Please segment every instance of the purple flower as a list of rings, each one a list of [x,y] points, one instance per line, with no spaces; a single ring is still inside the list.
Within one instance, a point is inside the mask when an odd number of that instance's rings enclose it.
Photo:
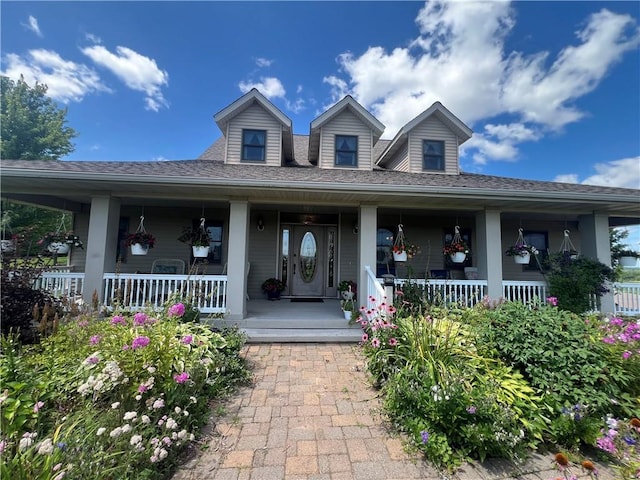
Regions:
[[[141,393],[145,393],[148,389],[148,387],[144,384],[140,384],[140,386],[138,388],[138,392]]]
[[[97,345],[100,341],[101,337],[98,335],[94,335],[90,337],[90,344],[93,345]]]
[[[173,377],[176,382],[176,383],[181,384],[185,383],[190,377],[188,373],[186,372],[182,372],[182,373],[174,375]]]
[[[546,300],[548,304],[553,306],[557,306],[558,302],[558,301],[557,297],[549,296],[551,297],[547,297]]]
[[[193,336],[191,335],[187,335],[182,338],[181,343],[182,343],[186,345],[191,344],[193,340]]]
[[[144,336],[139,336],[133,340],[131,347],[132,349],[136,349],[145,347],[150,344],[150,340],[148,337]]]
[[[36,413],[44,406],[44,402],[40,401],[39,401],[34,405],[33,409],[34,413]]]
[[[148,318],[148,317],[145,313],[139,312],[134,315],[134,322],[133,322],[135,326],[143,326]]]
[[[116,315],[112,317],[111,322],[112,325],[116,325],[120,324],[122,325],[126,325],[127,323],[124,317],[120,315]]]
[[[477,409],[476,408],[476,407],[472,405],[466,408],[466,411],[471,414],[475,414]]]
[[[183,303],[179,303],[172,305],[168,310],[168,316],[171,317],[181,317],[184,315],[185,311],[185,307]]]
[[[86,358],[86,363],[91,364],[96,364],[99,362],[99,358],[94,356],[93,356]]]
[[[426,431],[421,431],[420,433],[421,435],[422,443],[425,444],[428,442],[429,437],[429,433]]]
[[[632,353],[631,351],[626,351],[622,354],[622,358],[626,360],[627,359],[630,357],[631,357]]]
[[[88,326],[89,324],[90,323],[86,320],[82,320],[78,322],[78,326],[83,328]]]

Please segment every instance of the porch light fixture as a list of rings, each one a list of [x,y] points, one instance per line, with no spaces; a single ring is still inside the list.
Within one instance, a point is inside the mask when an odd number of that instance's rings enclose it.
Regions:
[[[358,229],[358,225],[357,221],[354,221],[352,228],[352,232],[357,235],[359,230]]]
[[[265,227],[263,218],[262,217],[258,217],[257,222],[257,230],[259,231],[263,231]]]

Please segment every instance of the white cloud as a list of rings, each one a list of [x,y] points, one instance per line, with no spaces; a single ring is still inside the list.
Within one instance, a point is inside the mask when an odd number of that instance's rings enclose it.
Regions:
[[[284,98],[286,93],[284,86],[278,78],[272,77],[262,77],[259,82],[248,82],[240,81],[239,86],[240,90],[245,94],[253,88],[255,88],[266,97],[269,99],[276,98]]]
[[[47,96],[67,104],[70,101],[80,102],[86,94],[101,91],[110,92],[109,88],[102,83],[97,73],[88,66],[63,59],[58,53],[48,50],[38,49],[29,51],[27,57],[22,57],[16,54],[6,54],[5,59],[6,69],[1,73],[17,81],[22,75],[27,83],[32,87],[37,82],[48,86]]]
[[[555,182],[566,183],[575,184],[579,183],[579,178],[577,174],[560,174],[562,175],[558,175],[552,180]]]
[[[604,163],[596,163],[593,168],[597,173],[579,181],[578,175],[574,173],[566,174],[562,174],[555,177],[554,181],[569,183],[577,183],[613,187],[640,189],[640,156],[609,161]]]
[[[273,60],[268,59],[264,58],[257,58],[256,61],[256,65],[260,68],[268,67],[272,65],[273,61]]]
[[[82,52],[97,64],[107,68],[131,89],[142,92],[146,95],[145,101],[146,109],[156,112],[163,107],[168,107],[168,103],[164,98],[161,88],[168,84],[168,73],[158,67],[155,60],[140,54],[129,48],[121,46],[116,47],[116,53],[111,52],[101,45],[95,45],[90,47],[83,48]]]
[[[102,42],[101,38],[91,33],[85,33],[85,39],[94,44],[101,44]]]
[[[438,100],[471,127],[503,114],[510,119],[510,124],[500,125],[490,124],[483,128],[474,127],[483,132],[466,149],[479,164],[491,159],[512,161],[517,158],[519,143],[538,140],[546,133],[559,131],[567,124],[577,121],[585,115],[575,104],[576,100],[594,90],[610,70],[627,52],[636,50],[640,42],[640,31],[632,17],[602,10],[587,18],[583,27],[576,34],[576,43],[564,47],[553,59],[551,53],[543,51],[526,54],[516,51],[505,51],[505,39],[515,24],[515,14],[508,2],[469,2],[427,1],[415,19],[421,34],[408,46],[387,51],[379,46],[371,46],[359,57],[347,51],[337,58],[344,76],[326,76],[323,81],[329,85],[333,103],[349,93],[386,125],[385,138],[390,138],[406,123]]]
[[[40,29],[38,22],[38,20],[34,17],[30,15],[28,18],[28,22],[26,23],[22,23],[22,25],[40,37],[44,37]]]

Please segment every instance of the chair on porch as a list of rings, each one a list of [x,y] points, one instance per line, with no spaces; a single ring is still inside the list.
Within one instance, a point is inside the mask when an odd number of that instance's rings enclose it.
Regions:
[[[185,271],[185,262],[180,259],[157,259],[152,262],[151,274],[174,274],[183,275]]]
[[[250,262],[247,262],[246,274],[247,276],[247,287],[248,285],[248,278],[250,270],[250,266],[251,266]],[[225,263],[222,271],[222,275],[227,275],[227,263]],[[246,292],[246,300],[250,300],[250,298],[248,292]]]

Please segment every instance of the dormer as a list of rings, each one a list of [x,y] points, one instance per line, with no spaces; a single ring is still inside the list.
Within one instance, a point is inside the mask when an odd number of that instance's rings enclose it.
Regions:
[[[459,174],[459,146],[471,138],[472,130],[468,127],[439,102],[436,102],[426,110],[404,126],[397,134],[380,156],[376,164],[389,169],[414,173],[450,174],[455,175]]]
[[[386,127],[350,96],[348,95],[312,121],[310,125],[309,150],[308,155],[309,162],[321,168],[372,170],[374,165],[373,148]]]
[[[215,121],[225,137],[225,164],[252,164],[272,166],[282,166],[284,162],[293,159],[293,144],[292,121],[258,91],[254,88],[214,116]]]

